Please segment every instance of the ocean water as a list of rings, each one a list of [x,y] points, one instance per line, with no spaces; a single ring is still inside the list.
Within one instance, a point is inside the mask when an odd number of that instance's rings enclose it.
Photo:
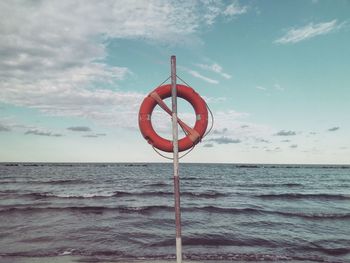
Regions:
[[[172,164],[135,164],[131,163],[103,164],[0,163],[0,262],[19,257],[53,257],[69,255],[82,257],[82,262],[98,262],[106,260],[121,261],[127,259],[173,259],[175,255],[175,238]],[[350,262],[350,166],[250,165],[226,164],[180,164],[183,250],[184,258],[189,260],[264,261],[279,261]]]

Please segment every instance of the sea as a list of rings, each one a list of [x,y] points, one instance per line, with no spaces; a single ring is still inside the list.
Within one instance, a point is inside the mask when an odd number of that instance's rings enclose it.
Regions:
[[[76,256],[83,262],[96,262],[132,260],[173,260],[175,256],[175,230],[173,184],[173,167],[170,163],[0,163],[0,262],[15,262],[15,258]],[[203,261],[265,261],[286,262],[290,261],[327,262],[350,262],[350,165],[283,165],[249,164],[200,164],[180,163],[179,173],[180,179],[183,256],[185,260]]]

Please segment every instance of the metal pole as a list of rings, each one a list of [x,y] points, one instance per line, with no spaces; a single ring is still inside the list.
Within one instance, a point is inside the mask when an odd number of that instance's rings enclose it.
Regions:
[[[179,168],[178,141],[178,137],[177,114],[177,101],[176,78],[176,57],[171,55],[171,74],[172,96],[172,122],[173,144],[173,161],[174,183],[174,187],[175,209],[176,236],[176,255],[177,263],[182,263],[182,250],[181,229],[181,221],[180,198],[180,192],[178,168]]]

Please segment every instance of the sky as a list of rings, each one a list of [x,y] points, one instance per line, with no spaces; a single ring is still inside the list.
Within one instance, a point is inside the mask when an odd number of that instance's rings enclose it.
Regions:
[[[329,0],[203,1],[120,0],[112,1],[72,0],[50,1],[6,1],[0,2],[0,162],[171,162],[156,154],[140,133],[138,125],[138,111],[143,99],[170,75],[170,55],[177,55],[177,75],[200,94],[207,102],[214,115],[213,130],[180,162],[225,163],[279,163],[350,164],[350,0]],[[162,136],[171,139],[171,118],[157,106],[152,116],[153,127]],[[184,100],[179,100],[179,117],[192,126],[196,118],[192,109]]]

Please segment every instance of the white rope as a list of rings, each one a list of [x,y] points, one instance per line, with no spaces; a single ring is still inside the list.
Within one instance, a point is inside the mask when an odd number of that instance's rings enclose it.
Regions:
[[[212,112],[210,108],[206,102],[204,101],[209,112],[211,117],[211,125],[208,131],[204,134],[200,140],[200,141],[206,137],[211,131],[214,125],[214,117]],[[152,145],[153,150],[159,155],[164,158],[171,160],[173,160],[173,158],[171,157],[169,157],[161,153]],[[195,143],[186,153],[179,157],[179,159],[183,158],[184,157],[192,151],[196,145]],[[192,87],[188,84],[182,79],[177,75],[176,76],[176,77],[189,87]],[[158,88],[168,80],[169,80],[170,76],[168,78],[159,85],[156,87]],[[187,135],[187,132],[180,126],[185,134]]]

